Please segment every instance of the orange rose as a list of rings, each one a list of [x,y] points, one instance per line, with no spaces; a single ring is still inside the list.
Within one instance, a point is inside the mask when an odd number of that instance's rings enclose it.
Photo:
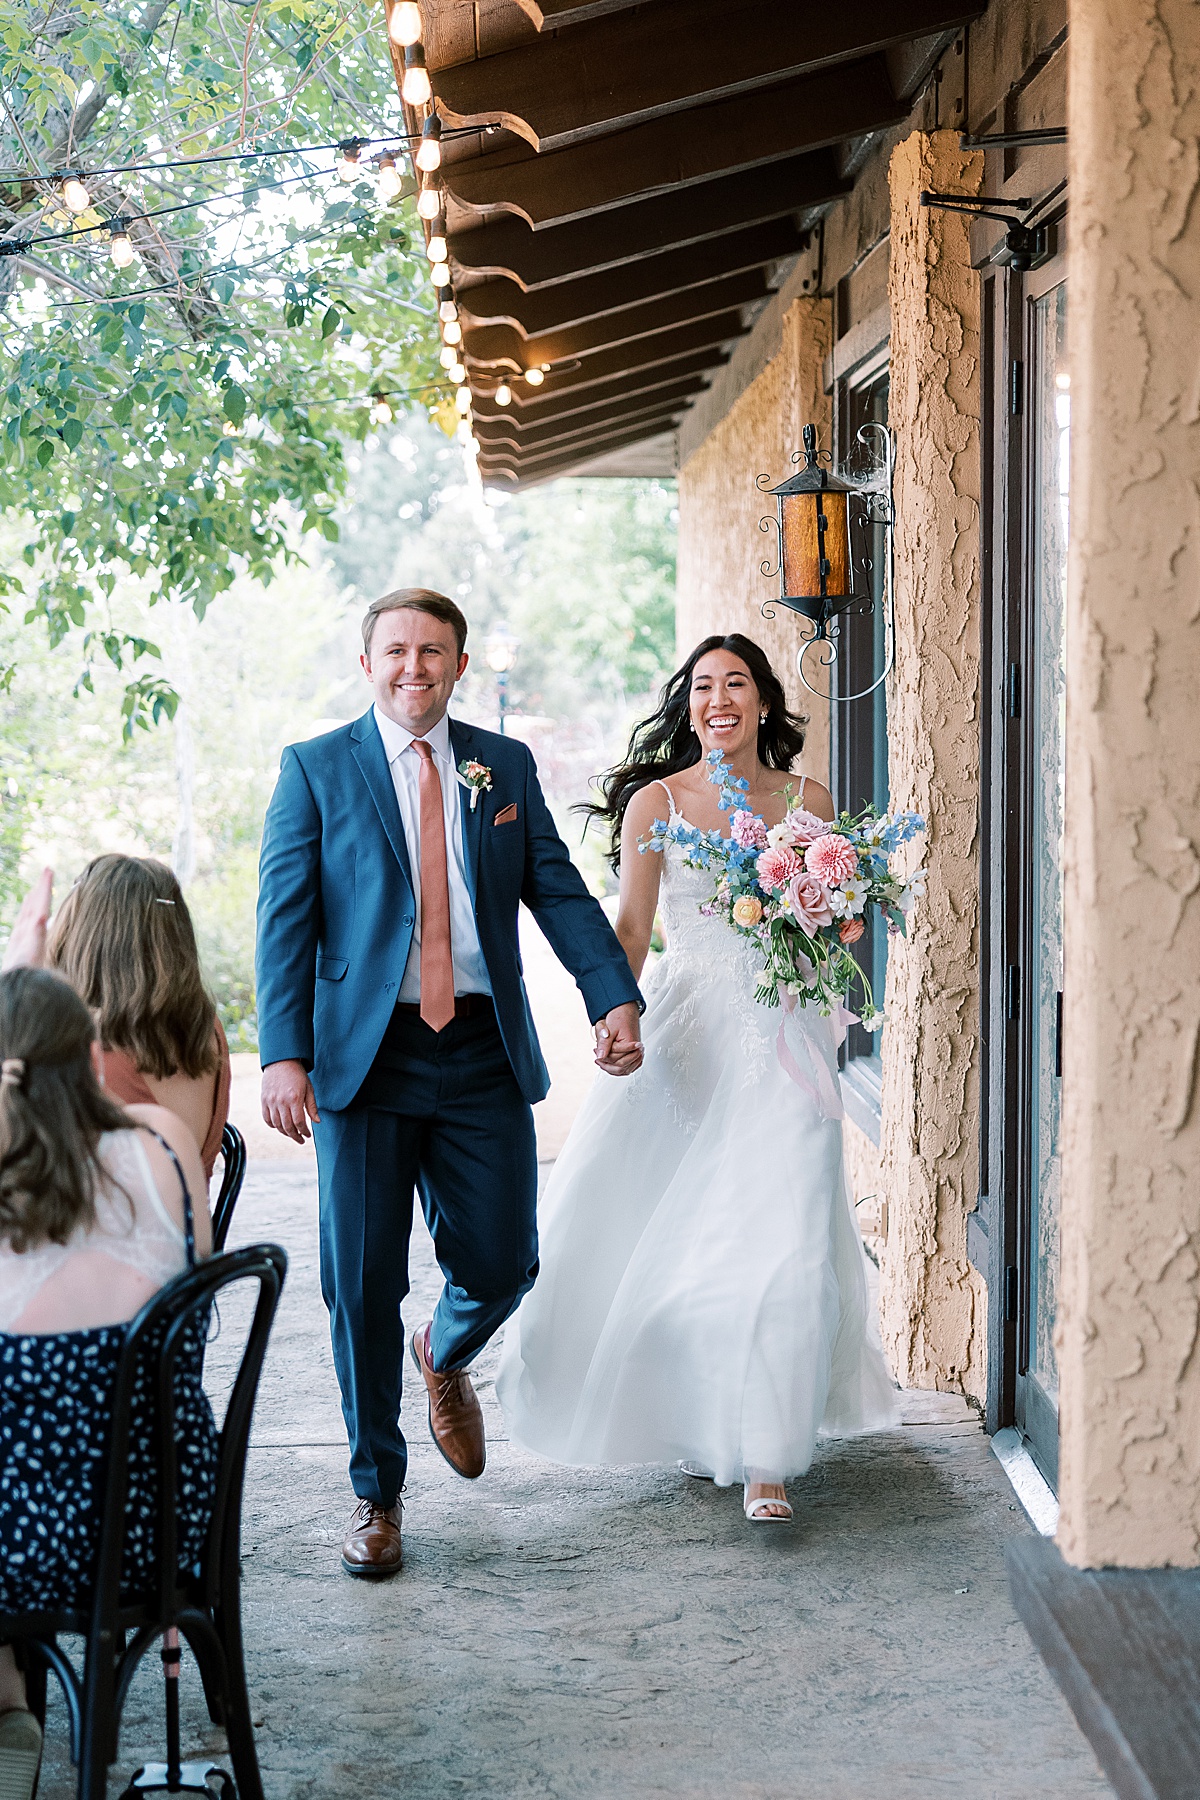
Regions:
[[[733,920],[742,928],[752,928],[760,921],[763,911],[761,902],[753,896],[745,895],[735,901],[732,910]]]
[[[865,927],[861,919],[855,918],[847,918],[839,928],[839,939],[845,946],[855,943],[864,935]]]

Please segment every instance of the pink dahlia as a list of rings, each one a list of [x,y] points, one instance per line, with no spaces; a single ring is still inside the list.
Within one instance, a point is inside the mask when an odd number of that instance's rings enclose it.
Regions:
[[[833,918],[827,890],[817,877],[809,873],[800,872],[790,882],[788,891],[794,915],[801,928],[811,936],[820,927],[832,924]]]
[[[734,840],[741,848],[763,850],[767,848],[767,832],[764,821],[760,817],[745,809],[740,809],[733,812],[730,822],[731,834]]]
[[[828,822],[802,808],[798,808],[787,814],[783,823],[791,842],[799,847],[804,848],[830,833],[831,828]]]
[[[795,851],[787,848],[765,850],[757,859],[756,866],[759,884],[767,892],[786,886],[790,880],[803,873],[803,864]]]
[[[858,873],[858,857],[853,845],[840,834],[830,833],[809,844],[805,854],[805,869],[827,885],[835,885],[848,880]]]

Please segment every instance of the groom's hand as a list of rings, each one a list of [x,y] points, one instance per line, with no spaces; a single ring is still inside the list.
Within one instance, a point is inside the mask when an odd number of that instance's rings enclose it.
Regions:
[[[640,1016],[636,1003],[626,1003],[610,1011],[605,1018],[595,1023],[595,1060],[598,1067],[615,1076],[629,1075],[641,1065],[644,1052],[640,1037]]]
[[[320,1123],[313,1087],[301,1062],[297,1060],[283,1060],[267,1066],[263,1071],[261,1105],[263,1118],[266,1124],[299,1143],[307,1141],[310,1136],[309,1119]]]

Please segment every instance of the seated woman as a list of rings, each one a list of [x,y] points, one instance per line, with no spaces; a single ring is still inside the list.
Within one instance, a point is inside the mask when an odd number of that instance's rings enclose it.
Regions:
[[[84,1605],[90,1590],[106,1471],[108,1400],[127,1323],[157,1290],[212,1249],[203,1172],[194,1138],[173,1111],[157,1106],[117,1107],[98,1083],[100,1054],[89,1009],[64,979],[42,970],[18,966],[0,975],[0,1612],[10,1613]],[[193,1569],[200,1559],[211,1509],[218,1446],[212,1414],[200,1385],[202,1345],[181,1373],[178,1398],[180,1566]],[[0,1793],[21,1800],[32,1793],[40,1754],[40,1730],[27,1708],[24,1682],[10,1646],[0,1648]],[[130,1467],[124,1581],[129,1587],[152,1566],[156,1510],[155,1473],[134,1460]],[[150,1430],[135,1401],[133,1444]]]
[[[157,1104],[168,1108],[187,1123],[200,1148],[206,1178],[211,1179],[230,1106],[230,1060],[225,1036],[201,972],[193,927],[183,894],[173,873],[159,861],[112,854],[93,859],[65,898],[45,937],[50,895],[48,870],[32,888],[14,928],[5,967],[21,960],[54,968],[76,988],[97,1016],[103,1050],[102,1083],[113,1098],[125,1104]]]

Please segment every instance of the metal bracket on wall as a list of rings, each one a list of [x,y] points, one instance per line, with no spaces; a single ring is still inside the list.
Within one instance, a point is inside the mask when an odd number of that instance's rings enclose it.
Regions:
[[[794,266],[794,275],[802,292],[807,296],[816,296],[820,293],[823,267],[823,249],[824,223],[823,218],[804,232],[801,247]]]
[[[960,134],[960,148],[964,150],[1022,148],[1062,144],[1067,142],[1066,126],[974,135],[967,133]]]
[[[1033,210],[1035,202],[1027,198],[1008,199],[983,196],[941,194],[927,190],[920,193],[919,202],[922,207],[961,212],[969,217],[991,219],[1007,226],[1004,243],[992,258],[992,262],[1008,264],[1017,272],[1027,272],[1048,260],[1053,251],[1047,226],[1031,226],[1015,215]]]

